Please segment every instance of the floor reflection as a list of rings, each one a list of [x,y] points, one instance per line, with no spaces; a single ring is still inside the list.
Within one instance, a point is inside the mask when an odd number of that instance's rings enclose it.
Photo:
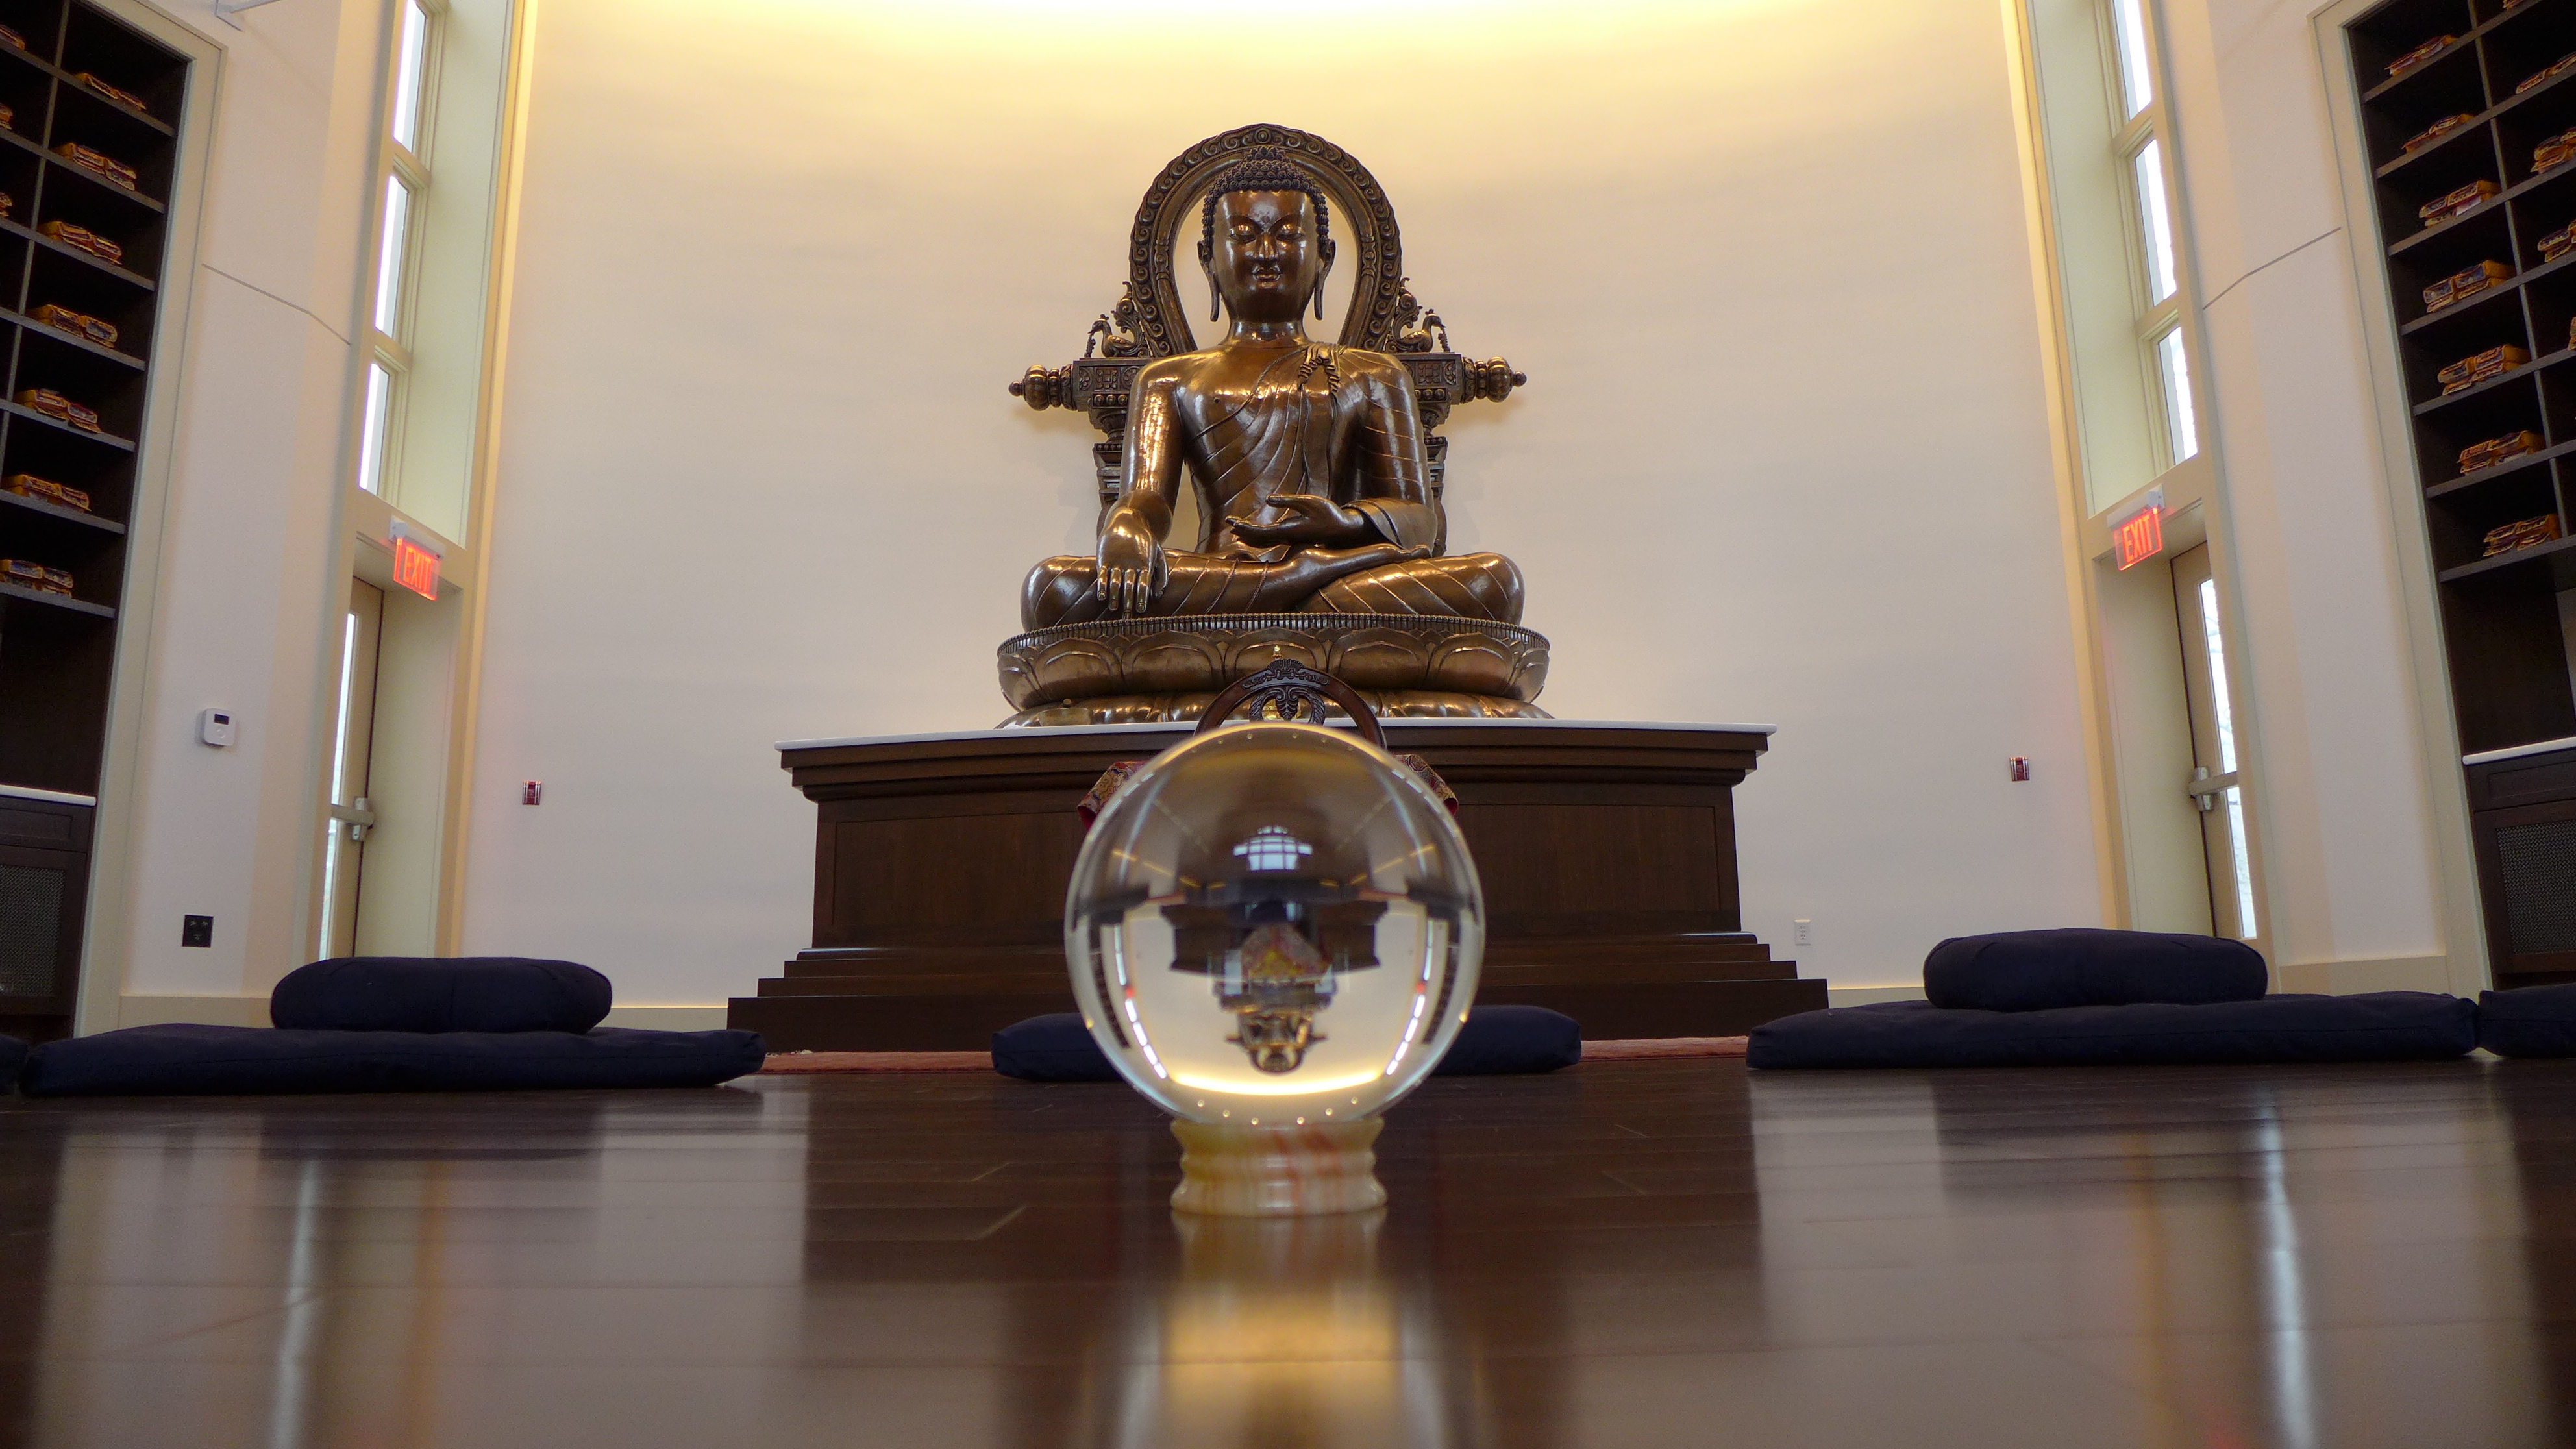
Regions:
[[[1072,1449],[1740,1443],[2418,1449],[2576,1443],[2576,1358],[2559,1349],[2576,1267],[2562,1206],[2576,1154],[2576,1063],[1767,1075],[1704,1060],[1433,1084],[1396,1110],[1381,1144],[1382,1213],[1281,1223],[1174,1219],[1177,1150],[1160,1115],[1122,1087],[1037,1088],[975,1076],[779,1080],[736,1092],[0,1105],[1,1449],[216,1444],[264,1449],[877,1444]]]
[[[0,1443],[60,1445],[426,1446],[451,1443],[478,1332],[491,1326],[491,1287],[545,1256],[597,1257],[616,1229],[609,1150],[632,1107],[604,1093],[410,1099],[412,1110],[386,1110],[387,1099],[224,1099],[185,1103],[105,1102],[47,1106],[9,1119],[10,1201],[23,1204],[40,1180],[36,1148],[50,1141],[53,1166],[42,1227],[10,1238],[4,1273],[41,1288],[25,1300],[36,1351],[8,1362],[46,1364],[7,1397]],[[721,1128],[726,1106],[759,1111],[753,1095],[701,1095],[692,1106]]]

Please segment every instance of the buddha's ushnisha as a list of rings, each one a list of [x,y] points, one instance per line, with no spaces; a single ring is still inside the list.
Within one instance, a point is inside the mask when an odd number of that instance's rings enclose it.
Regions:
[[[1103,518],[1096,556],[1058,556],[1036,566],[1023,589],[1023,626],[1032,629],[1122,615],[1153,616],[1300,612],[1437,615],[1519,622],[1524,588],[1517,566],[1497,553],[1444,556],[1445,519],[1430,490],[1417,403],[1408,369],[1390,354],[1310,341],[1301,321],[1310,302],[1318,311],[1334,255],[1326,198],[1309,178],[1275,154],[1255,153],[1217,178],[1205,200],[1199,257],[1231,326],[1217,346],[1150,362],[1135,381],[1125,445],[1124,492]],[[1165,546],[1184,467],[1198,491],[1203,527],[1196,551]]]

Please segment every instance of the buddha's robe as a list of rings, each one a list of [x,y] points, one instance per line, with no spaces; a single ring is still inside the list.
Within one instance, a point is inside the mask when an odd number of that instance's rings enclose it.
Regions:
[[[1452,616],[1518,622],[1524,588],[1517,565],[1497,553],[1445,556],[1445,518],[1429,487],[1421,423],[1410,374],[1397,358],[1366,350],[1310,343],[1281,349],[1245,386],[1218,381],[1227,367],[1244,372],[1243,361],[1214,350],[1161,360],[1139,375],[1125,443],[1125,508],[1145,489],[1170,504],[1185,468],[1198,490],[1203,527],[1196,551],[1166,550],[1170,577],[1143,612],[1149,616],[1299,612]],[[1323,495],[1366,516],[1375,537],[1327,545],[1257,544],[1236,536],[1232,517],[1266,523],[1296,516],[1270,502],[1287,493]],[[1023,628],[1091,621],[1107,613],[1095,589],[1096,557],[1059,555],[1030,573],[1023,595]]]

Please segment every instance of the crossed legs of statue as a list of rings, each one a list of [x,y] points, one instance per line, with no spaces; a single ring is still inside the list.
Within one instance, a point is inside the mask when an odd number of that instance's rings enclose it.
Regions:
[[[1498,554],[1476,554],[1434,558],[1387,542],[1345,549],[1309,548],[1275,563],[1177,551],[1167,552],[1170,579],[1144,612],[1152,617],[1302,612],[1451,616],[1518,622],[1523,586],[1517,566]],[[1042,561],[1028,576],[1023,593],[1024,630],[1099,620],[1107,611],[1093,587],[1097,564],[1092,556],[1059,556]]]

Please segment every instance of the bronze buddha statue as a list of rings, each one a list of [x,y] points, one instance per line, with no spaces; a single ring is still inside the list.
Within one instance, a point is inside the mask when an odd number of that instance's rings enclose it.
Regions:
[[[1130,401],[1123,470],[1125,491],[1101,522],[1097,555],[1048,558],[1029,574],[1022,597],[1022,628],[1034,630],[1103,617],[1307,612],[1451,616],[1518,623],[1524,586],[1517,566],[1500,554],[1441,555],[1446,519],[1432,493],[1413,378],[1399,359],[1386,353],[1310,341],[1301,320],[1310,301],[1319,319],[1334,253],[1329,205],[1320,187],[1281,159],[1256,155],[1223,173],[1206,194],[1199,259],[1231,328],[1214,347],[1156,359],[1139,372]],[[1166,543],[1183,470],[1196,486],[1203,524],[1196,551],[1173,551]]]
[[[1097,450],[1106,487],[1096,554],[1047,558],[1025,578],[1021,635],[1002,647],[1003,684],[1024,725],[1192,717],[1218,689],[1284,656],[1330,670],[1359,687],[1382,714],[1541,716],[1530,703],[1544,678],[1546,641],[1519,627],[1524,586],[1518,566],[1498,553],[1448,554],[1439,490],[1446,445],[1429,433],[1453,401],[1502,396],[1523,380],[1503,362],[1471,363],[1400,327],[1421,314],[1396,275],[1393,216],[1364,170],[1321,140],[1280,127],[1247,127],[1184,152],[1139,216],[1138,273],[1116,315],[1142,337],[1119,337],[1105,316],[1092,331],[1112,333],[1102,358],[1031,373],[1012,389],[1035,407],[1086,403],[1110,440]],[[1198,260],[1228,333],[1213,346],[1189,351],[1169,278],[1187,201],[1198,200]],[[1328,181],[1340,188],[1359,236],[1363,275],[1342,343],[1312,341],[1302,320],[1310,304],[1319,318],[1337,251]],[[1194,549],[1173,548],[1169,534],[1186,472],[1203,520]]]

